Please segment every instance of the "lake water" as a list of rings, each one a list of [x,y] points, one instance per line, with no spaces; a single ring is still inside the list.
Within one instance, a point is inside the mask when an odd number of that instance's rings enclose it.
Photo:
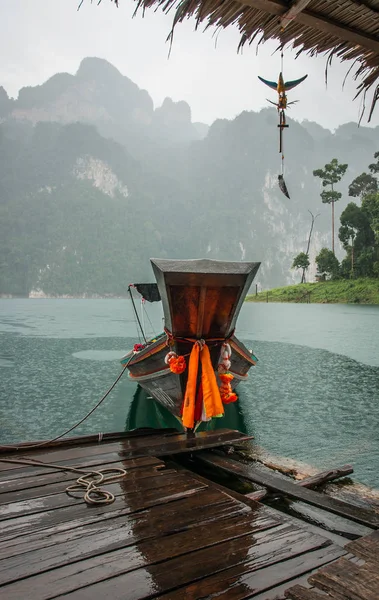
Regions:
[[[240,315],[237,334],[259,358],[258,366],[251,369],[249,381],[239,385],[239,405],[242,427],[255,436],[255,443],[271,453],[292,458],[322,469],[347,463],[354,464],[355,479],[370,486],[379,487],[379,327],[379,306],[282,304],[265,304],[245,303]],[[120,371],[119,359],[139,338],[128,300],[16,300],[0,300],[0,443],[50,438],[64,431],[88,412],[111,385]],[[152,402],[144,399],[137,403],[136,386],[125,374],[105,402],[74,434],[125,430],[139,406],[139,425],[145,416],[149,425],[146,409]],[[151,333],[159,333],[162,329],[161,304],[152,304],[148,311]]]

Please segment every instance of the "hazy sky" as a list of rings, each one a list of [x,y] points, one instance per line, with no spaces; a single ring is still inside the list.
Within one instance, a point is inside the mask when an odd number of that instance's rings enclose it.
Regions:
[[[280,54],[273,54],[277,43],[271,42],[259,47],[258,55],[255,47],[246,47],[242,54],[237,54],[239,35],[237,28],[229,28],[218,33],[217,42],[212,30],[194,32],[194,19],[177,26],[171,55],[168,59],[169,46],[166,41],[174,14],[165,15],[160,11],[147,10],[145,16],[132,17],[135,5],[132,0],[122,0],[118,9],[108,0],[103,0],[99,6],[86,0],[77,12],[78,0],[0,0],[1,13],[0,34],[1,77],[0,82],[11,96],[16,97],[20,87],[40,84],[57,72],[75,73],[83,57],[95,56],[107,59],[142,88],[147,89],[158,107],[167,95],[176,101],[185,100],[191,105],[193,120],[210,123],[217,118],[232,118],[244,110],[257,110],[267,105],[266,98],[275,99],[275,93],[258,81],[257,74],[272,80],[277,78],[280,68]],[[353,101],[355,83],[350,76],[343,92],[341,84],[350,63],[339,63],[335,58],[329,73],[328,89],[325,89],[324,74],[326,58],[322,56],[313,59],[303,56],[295,60],[292,50],[286,50],[284,61],[284,74],[286,79],[293,79],[308,73],[308,79],[296,89],[289,93],[289,99],[301,100],[290,111],[290,116],[300,121],[304,119],[313,120],[332,130],[344,122],[359,120],[360,100]],[[370,124],[379,125],[379,106]],[[365,104],[370,105],[371,93]],[[361,124],[367,125],[367,118]]]

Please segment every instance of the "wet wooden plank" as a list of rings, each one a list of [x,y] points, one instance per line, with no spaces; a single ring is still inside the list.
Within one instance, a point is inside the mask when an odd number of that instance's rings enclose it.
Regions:
[[[83,462],[83,458],[88,464],[88,457],[109,453],[118,453],[118,458],[132,458],[146,456],[163,456],[180,453],[191,452],[197,449],[216,447],[225,444],[230,444],[247,440],[252,438],[237,431],[224,429],[207,432],[200,432],[189,436],[184,433],[139,437],[131,439],[124,439],[118,442],[100,443],[93,445],[86,445],[70,448],[53,449],[41,451],[32,451],[18,455],[0,457],[0,472],[24,468],[23,464],[1,462],[5,459],[15,460],[15,458],[21,461],[31,459],[46,463],[63,464],[63,461],[72,460]]]
[[[331,597],[328,595],[322,595],[315,590],[314,588],[310,589],[304,587],[299,585],[296,585],[285,591],[285,598],[292,600],[329,600]]]
[[[146,456],[153,454],[159,457],[198,451],[204,449],[209,449],[225,445],[230,445],[247,441],[252,439],[252,436],[247,436],[238,432],[218,430],[212,432],[200,432],[193,437],[183,434],[182,438],[175,441],[169,440],[163,444],[158,444],[154,447],[145,448],[143,455]],[[119,454],[124,457],[129,457],[142,455],[141,451],[130,451],[124,450]],[[214,435],[202,437],[202,433],[211,433]]]
[[[16,452],[20,449],[24,451],[29,451],[36,450],[35,446],[39,444],[43,444],[43,449],[48,449],[63,446],[77,446],[83,444],[92,444],[138,437],[154,435],[168,435],[172,433],[177,434],[177,429],[171,428],[140,428],[132,431],[111,432],[107,432],[99,434],[90,434],[79,436],[66,437],[55,441],[41,440],[37,440],[30,442],[22,442],[14,444],[9,444],[0,448],[0,454],[9,454],[11,451]]]
[[[174,515],[170,523],[155,522],[153,517],[149,523],[143,523],[137,519],[128,519],[129,523],[103,530],[102,536],[94,532],[69,541],[56,543],[51,547],[28,552],[12,558],[0,561],[0,585],[50,570],[122,549],[124,558],[130,566],[135,564],[130,557],[136,553],[140,556],[159,556],[160,560],[193,551],[201,547],[209,547],[219,542],[249,534],[255,531],[267,530],[278,525],[276,521],[264,515],[256,515],[251,511],[242,511],[237,502],[232,506],[228,506],[229,513],[226,517],[226,507],[213,509],[213,516],[209,509],[207,516],[187,514],[184,522],[179,515]],[[130,546],[129,555],[123,551]],[[161,535],[166,535],[168,539],[162,539]],[[87,565],[93,564],[88,560]],[[82,568],[80,563],[77,568]]]
[[[255,522],[259,523],[275,525],[279,524],[278,519],[268,514],[264,507],[260,507],[252,513],[251,509],[241,503],[236,502],[224,494],[220,494],[212,490],[203,489],[197,494],[179,499],[173,503],[154,506],[139,512],[125,514],[77,527],[69,528],[62,526],[54,527],[0,543],[0,559],[10,558],[15,555],[19,561],[19,556],[27,552],[29,557],[33,551],[63,544],[79,543],[79,545],[86,544],[85,540],[89,540],[93,547],[96,536],[101,539],[114,535],[114,543],[120,538],[134,543],[148,539],[191,528],[199,523],[213,522],[239,515],[254,514]],[[99,544],[104,544],[99,538]]]
[[[26,535],[34,531],[61,525],[70,521],[72,525],[78,526],[101,519],[113,517],[122,514],[126,514],[140,511],[151,506],[172,502],[183,497],[195,494],[207,486],[187,479],[181,485],[179,490],[176,484],[160,486],[159,492],[157,488],[129,494],[125,492],[117,496],[113,504],[104,506],[97,506],[89,507],[81,501],[73,505],[6,520],[1,522],[0,533],[0,540],[12,539],[19,535]]]
[[[133,460],[143,461],[145,465],[160,465],[164,466],[165,462],[153,456],[141,457],[134,459],[120,459],[119,453],[106,453],[79,460],[71,459],[58,461],[59,466],[73,466],[84,469],[98,465],[120,462],[121,460],[127,464],[129,469]],[[59,474],[61,470],[46,466],[44,463],[39,466],[27,466],[5,471],[0,473],[0,486],[5,485],[12,481],[21,479],[27,477],[31,477],[52,474]],[[139,462],[135,467],[138,468],[143,464]]]
[[[0,456],[0,471],[5,471],[25,467],[20,461],[19,465],[12,462],[5,462],[9,459],[10,461],[17,460],[21,461],[36,460],[49,464],[49,463],[60,464],[61,461],[70,459],[82,461],[88,457],[109,453],[133,450],[137,451],[147,447],[154,446],[160,444],[168,439],[175,442],[180,434],[167,434],[169,435],[146,436],[136,437],[131,439],[127,438],[120,440],[110,442],[106,442],[48,449],[29,451],[12,455]]]
[[[352,474],[354,471],[352,465],[345,465],[336,469],[324,471],[312,476],[304,478],[305,479],[294,481],[297,486],[303,487],[310,488],[316,487],[327,482],[333,481],[342,477]],[[268,490],[261,489],[255,492],[249,493],[245,496],[253,500],[259,501],[265,497],[268,493]]]
[[[130,528],[135,525],[138,529],[138,535],[144,540],[145,530],[148,537],[153,537],[191,526],[199,521],[204,522],[215,520],[215,509],[219,518],[227,518],[231,515],[250,513],[252,509],[241,502],[237,502],[225,493],[221,493],[212,487],[199,490],[196,494],[178,499],[171,503],[153,506],[139,512],[129,513],[121,510],[96,517],[94,521],[84,525],[79,525],[75,520],[11,539],[0,543],[0,559],[66,542],[76,541],[78,538],[95,535],[101,536],[106,532],[118,528]],[[280,523],[279,518],[273,517],[265,507],[256,505],[254,509],[255,519],[270,519],[272,523]],[[130,535],[134,535],[132,530]]]
[[[0,523],[4,520],[11,519],[20,515],[25,516],[68,507],[76,507],[81,504],[90,509],[95,507],[86,506],[80,493],[75,497],[69,495],[64,492],[60,492],[52,495],[44,495],[34,498],[6,504],[0,505]],[[118,482],[106,484],[103,486],[117,497],[122,496],[125,502],[133,499],[133,495],[144,493],[146,491],[166,487],[176,487],[179,491],[184,483],[188,484],[191,480],[178,472],[170,470],[155,473],[153,476],[147,478],[129,479],[126,477]],[[111,503],[107,508],[112,507]]]
[[[254,564],[254,560],[247,561],[235,567],[230,568],[165,594],[158,595],[156,600],[197,600],[201,598],[217,598],[217,600],[243,600],[259,596],[265,600],[269,597],[277,599],[284,597],[280,594],[276,595],[275,589],[321,566],[334,560],[343,554],[342,549],[332,545],[327,547],[322,547],[294,557],[289,557],[285,560],[262,566]],[[90,595],[84,595],[85,590],[78,596],[78,600],[90,600]],[[122,598],[122,593],[114,597],[117,600]],[[132,597],[139,600],[143,597],[136,596]],[[74,600],[74,594],[67,597]],[[327,599],[322,596],[319,600]],[[269,595],[265,594],[268,589]],[[96,590],[98,586],[92,588]]]
[[[324,539],[287,525],[280,525],[266,531],[246,534],[246,523],[240,528],[233,527],[229,532],[226,522],[222,528],[215,528],[212,524],[208,533],[202,534],[203,528],[198,529],[199,537],[194,539],[192,531],[159,539],[154,543],[150,542],[85,560],[4,586],[1,590],[3,598],[23,598],[28,591],[32,590],[33,596],[41,600],[74,591],[73,598],[94,598],[98,597],[125,598],[126,589],[128,599],[143,598],[154,593],[166,591],[234,565],[253,560],[256,569],[328,544]],[[208,540],[213,540],[216,545],[212,549],[206,548]],[[226,541],[221,541],[223,535],[229,536]],[[198,551],[199,543],[203,546]]]
[[[289,583],[285,582],[267,590],[265,592],[254,594],[254,600],[283,600],[285,592],[288,588]],[[302,575],[291,580],[291,585],[293,586],[298,585],[299,587],[304,586],[305,588],[309,587],[307,583],[307,578],[309,575],[309,571],[306,575]],[[322,598],[317,598],[317,600],[330,600],[326,597]]]
[[[325,483],[331,481],[348,476],[354,472],[352,465],[344,465],[334,469],[327,470],[305,478],[301,480],[297,480],[295,483],[302,487],[315,487]]]
[[[346,546],[346,550],[347,550],[358,557],[363,559],[367,561],[375,561],[378,566],[379,571],[379,531],[375,531],[369,535],[348,543]]]
[[[325,591],[335,598],[344,598],[358,600],[378,600],[379,580],[378,568],[374,569],[370,565],[366,566],[358,566],[351,562],[342,558],[337,561],[321,569],[309,578],[309,583]]]
[[[11,503],[25,501],[31,499],[45,497],[64,492],[68,486],[72,485],[81,475],[80,473],[68,472],[58,472],[59,481],[51,481],[48,476],[39,478],[40,485],[30,487],[27,485],[18,490],[13,490],[6,493],[0,494],[0,516],[2,505],[8,505]],[[174,475],[177,471],[168,469],[163,470],[154,465],[143,468],[129,470],[124,477],[123,475],[122,481],[132,484],[141,479],[171,474]],[[99,468],[125,468],[122,463],[110,463],[112,464],[99,466]],[[23,478],[21,482],[29,481],[29,478]],[[92,469],[88,469],[87,472],[90,473]],[[103,485],[107,488],[107,482]]]
[[[208,465],[220,468],[227,472],[243,477],[267,488],[274,491],[279,492],[288,496],[347,518],[371,528],[379,529],[379,514],[372,511],[351,505],[347,503],[323,494],[301,487],[290,481],[262,471],[251,465],[247,465],[229,458],[230,457],[223,457],[207,452],[202,452],[197,455],[197,459]]]
[[[185,561],[181,556],[146,566],[115,577],[120,571],[121,565],[119,560],[114,566],[119,571],[103,571],[103,579],[113,574],[112,578],[93,585],[88,585],[91,571],[75,575],[75,582],[69,574],[70,584],[78,585],[74,593],[68,594],[67,598],[87,599],[104,595],[113,599],[125,598],[125,590],[128,589],[128,600],[134,600],[148,597],[153,594],[161,594],[182,586],[187,586],[197,580],[204,582],[203,578],[212,574],[221,573],[239,564],[246,574],[249,569],[258,570],[290,558],[324,546],[327,542],[318,536],[311,536],[303,531],[287,525],[280,525],[276,528],[220,543],[211,551],[205,548],[191,553]],[[215,590],[212,586],[208,593],[213,594]],[[197,595],[196,598],[208,596],[202,592],[201,596]]]
[[[209,432],[200,432],[193,435],[181,434],[177,436],[177,439],[169,438],[158,443],[144,448],[123,448],[119,455],[126,458],[133,457],[154,455],[160,457],[184,453],[192,452],[204,449],[208,449],[224,445],[229,445],[234,443],[238,443],[252,439],[252,436],[248,436],[232,430],[220,430]]]

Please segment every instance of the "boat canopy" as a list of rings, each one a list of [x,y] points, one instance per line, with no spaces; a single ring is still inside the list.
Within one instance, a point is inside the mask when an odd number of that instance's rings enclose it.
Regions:
[[[137,290],[140,295],[148,302],[157,302],[161,300],[161,298],[158,287],[157,283],[134,283],[133,285]]]
[[[232,334],[238,314],[255,275],[258,270],[260,263],[250,262],[231,262],[205,259],[183,260],[151,259],[152,265],[162,302],[166,327],[174,337],[205,338],[226,338]]]

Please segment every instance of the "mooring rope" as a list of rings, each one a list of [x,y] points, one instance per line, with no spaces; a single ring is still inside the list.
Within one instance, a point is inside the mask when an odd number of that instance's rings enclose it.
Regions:
[[[105,400],[110,393],[114,388],[124,373],[131,359],[135,356],[132,354],[127,363],[124,365],[122,370],[112,385],[92,409],[79,421],[67,430],[61,434],[51,439],[40,442],[36,444],[26,444],[21,447],[18,447],[14,445],[0,445],[0,450],[4,449],[9,450],[17,451],[22,450],[27,450],[41,447],[47,445],[60,439],[72,431],[85,421]]]
[[[114,502],[115,498],[114,494],[100,487],[99,484],[114,482],[119,480],[126,475],[127,471],[121,468],[111,468],[87,471],[79,468],[46,463],[37,459],[29,458],[18,459],[2,458],[0,455],[0,461],[5,462],[30,466],[37,466],[51,468],[66,471],[81,473],[81,476],[76,480],[75,484],[71,485],[66,488],[66,493],[71,496],[75,497],[74,492],[84,491],[83,499],[88,504],[109,504]],[[16,451],[33,449],[42,447],[58,440],[72,431],[82,423],[102,404],[121,378],[127,366],[134,355],[132,354],[115,381],[93,408],[79,421],[63,433],[51,439],[35,444],[25,445],[20,447],[9,445],[0,445],[0,449]],[[102,434],[99,434],[99,441],[102,441]],[[105,475],[105,473],[113,473],[113,475]]]

